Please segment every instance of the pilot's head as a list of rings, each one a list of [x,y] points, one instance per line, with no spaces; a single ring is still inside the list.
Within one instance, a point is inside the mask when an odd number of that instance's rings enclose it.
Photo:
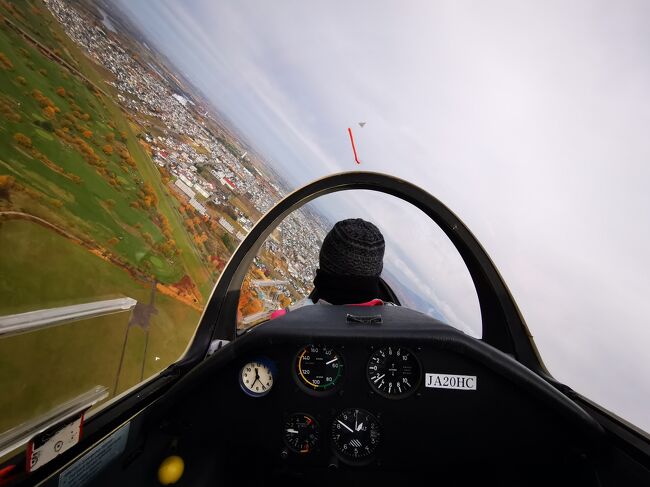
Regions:
[[[337,222],[324,239],[319,256],[319,267],[314,283],[319,298],[334,304],[351,304],[368,301],[379,297],[379,277],[382,271],[385,246],[384,238],[378,228],[373,224],[361,219],[347,219]]]

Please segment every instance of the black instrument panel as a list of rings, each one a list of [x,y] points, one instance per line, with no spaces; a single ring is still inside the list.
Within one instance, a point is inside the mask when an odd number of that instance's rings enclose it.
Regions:
[[[413,468],[435,462],[440,465],[452,464],[459,459],[509,458],[525,455],[538,459],[562,453],[549,445],[575,444],[576,439],[592,438],[598,432],[587,415],[572,402],[537,376],[502,353],[424,315],[405,309],[384,309],[382,326],[346,323],[346,307],[322,307],[312,306],[253,329],[212,357],[214,370],[210,393],[206,399],[213,417],[227,417],[231,419],[220,426],[219,437],[225,439],[234,461],[256,455],[271,468],[310,469],[338,465],[342,468],[384,468],[394,470]],[[245,363],[261,355],[273,363],[275,371],[272,390],[263,397],[252,397],[242,392],[237,375]],[[378,373],[384,380],[383,386],[375,381]],[[356,307],[355,313],[367,312]]]

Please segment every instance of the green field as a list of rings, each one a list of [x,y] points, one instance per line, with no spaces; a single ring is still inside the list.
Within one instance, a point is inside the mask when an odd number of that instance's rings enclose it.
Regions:
[[[3,386],[3,393],[0,397],[0,432],[98,384],[107,386],[113,392],[123,342],[130,313],[122,313],[84,321],[80,321],[37,332],[0,339],[0,382]],[[66,305],[96,299],[128,296],[144,303],[149,302],[150,290],[148,286],[133,279],[124,271],[94,255],[78,245],[51,231],[31,222],[9,221],[0,224],[0,292],[6,309],[16,312],[37,307]],[[155,298],[157,314],[152,317],[144,377],[150,376],[178,359],[187,345],[200,316],[198,311],[159,293]],[[144,330],[135,326],[130,332],[125,359],[119,382],[118,393],[140,382],[144,348]],[[30,242],[18,247],[16,242]]]
[[[152,221],[148,212],[129,206],[138,190],[136,180],[142,179],[138,171],[131,168],[127,173],[120,167],[118,154],[106,155],[100,149],[107,137],[119,138],[119,131],[107,126],[109,121],[119,117],[119,113],[109,112],[83,83],[63,70],[26,43],[5,29],[0,31],[0,51],[12,60],[13,70],[0,70],[0,82],[3,100],[21,116],[21,120],[16,122],[3,118],[0,122],[0,174],[10,174],[20,183],[31,187],[43,195],[41,201],[28,202],[23,210],[49,219],[53,212],[68,222],[64,227],[83,237],[88,237],[100,245],[107,246],[111,238],[120,240],[111,250],[136,267],[157,251],[142,238],[145,233],[150,234],[154,243],[164,240],[162,232]],[[60,112],[50,123],[56,128],[62,115],[71,112],[71,104],[75,104],[91,119],[78,123],[93,134],[89,143],[98,155],[109,172],[119,177],[120,187],[113,186],[91,165],[86,162],[78,151],[60,141],[56,135],[37,126],[34,122],[44,123],[39,104],[31,94],[36,89],[55,103]],[[17,132],[30,138],[34,147],[66,172],[80,177],[82,182],[76,183],[43,164],[16,145],[13,138]],[[174,283],[186,273],[182,265],[163,258],[164,264],[149,269],[159,281]],[[56,89],[62,87],[68,95],[64,98],[56,94]],[[38,69],[47,69],[47,76],[40,75]],[[21,76],[26,80],[24,85],[15,80]],[[64,203],[61,208],[57,208],[54,200]],[[18,50],[28,50],[29,57]],[[34,70],[27,66],[27,62],[33,63]]]
[[[144,329],[130,327],[120,376],[117,370],[131,312],[66,324],[32,333],[0,339],[0,383],[4,388],[0,399],[0,433],[96,385],[106,385],[112,393],[124,391],[177,360],[188,345],[213,282],[216,270],[207,267],[207,247],[197,247],[184,225],[181,203],[169,192],[157,168],[136,139],[136,130],[120,107],[96,89],[113,94],[115,90],[105,82],[106,71],[89,60],[66,35],[41,2],[35,0],[11,4],[0,3],[0,207],[0,316],[4,315],[122,296],[149,303],[154,282],[164,284],[168,294],[155,292],[155,314],[151,317],[146,357]],[[83,73],[83,78],[48,57],[1,19],[8,19]],[[187,291],[176,299],[173,285],[189,280],[200,292]],[[31,215],[44,220],[39,223],[27,220]]]

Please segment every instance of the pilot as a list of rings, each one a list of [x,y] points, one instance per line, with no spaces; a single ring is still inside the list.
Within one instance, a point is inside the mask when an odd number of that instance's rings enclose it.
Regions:
[[[309,296],[286,309],[276,311],[271,315],[272,319],[284,315],[287,311],[311,304],[331,304],[335,305],[350,304],[365,306],[383,305],[388,299],[384,284],[380,277],[383,267],[383,259],[385,248],[385,241],[379,229],[370,222],[358,218],[342,220],[336,223],[326,236],[322,244],[319,255],[319,264],[314,281],[314,289]]]

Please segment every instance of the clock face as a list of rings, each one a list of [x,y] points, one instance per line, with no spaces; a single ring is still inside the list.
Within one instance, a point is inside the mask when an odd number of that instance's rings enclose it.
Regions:
[[[358,463],[367,463],[372,460],[375,451],[379,445],[381,434],[379,422],[376,417],[369,412],[358,408],[344,410],[335,417],[331,427],[331,438],[335,451],[344,462],[353,464]]]
[[[259,361],[251,361],[242,367],[239,378],[240,384],[244,392],[251,396],[256,397],[264,396],[269,393],[273,385],[273,375],[269,366]]]

